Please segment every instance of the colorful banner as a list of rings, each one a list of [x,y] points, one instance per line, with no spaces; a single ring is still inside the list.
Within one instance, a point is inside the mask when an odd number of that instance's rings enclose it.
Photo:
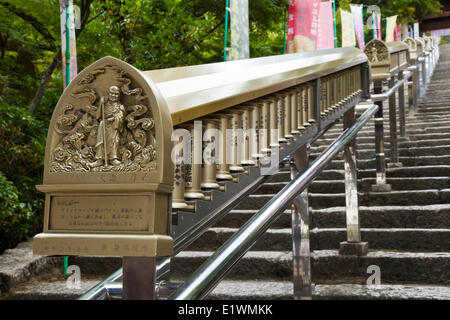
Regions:
[[[320,2],[319,22],[318,35],[316,46],[316,50],[327,49],[334,48],[334,35],[333,16],[332,1],[328,1],[326,2]]]
[[[230,28],[231,32],[230,36],[231,40],[231,47],[230,60],[249,59],[250,55],[249,50],[249,19],[248,0],[231,0],[230,5],[231,10],[230,17]]]
[[[350,5],[351,10],[353,18],[354,26],[358,43],[360,50],[364,50],[365,46],[364,39],[363,16],[363,6],[361,5]]]
[[[319,22],[320,0],[295,0],[290,2],[288,10],[288,53],[298,52],[315,51],[318,33]]]
[[[386,42],[390,42],[394,41],[394,31],[395,33],[397,15],[389,17],[386,18]]]
[[[352,13],[341,9],[342,34],[342,47],[356,46],[355,45],[355,30],[354,26]]]
[[[429,33],[431,33],[431,36],[450,36],[450,28],[448,29],[433,30]]]
[[[377,16],[377,23],[378,39],[381,40],[382,40],[381,22],[381,13],[378,13]]]
[[[70,69],[70,81],[77,76],[77,59],[76,48],[75,25],[74,13],[73,0],[68,0],[69,4],[68,11],[69,15],[68,19],[69,39],[69,45],[70,63],[69,61]],[[65,88],[67,83],[66,79],[66,58],[67,38],[66,32],[67,28],[66,23],[66,0],[60,0],[60,11],[61,33],[61,46],[62,60],[63,80],[63,84]]]

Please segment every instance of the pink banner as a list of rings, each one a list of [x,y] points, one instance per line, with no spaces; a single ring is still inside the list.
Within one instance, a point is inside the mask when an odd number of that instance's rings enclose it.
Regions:
[[[401,25],[397,25],[396,28],[396,34],[395,41],[402,41],[401,36]]]
[[[334,48],[334,32],[333,21],[332,4],[332,0],[327,2],[320,2],[319,24],[318,35],[316,46],[316,50],[327,49]]]
[[[364,39],[363,22],[362,13],[362,5],[350,5],[353,18],[356,35],[358,43],[360,50],[364,50],[365,46]]]
[[[381,40],[382,40],[381,22],[381,14],[377,14],[377,19],[378,27],[377,32],[378,30],[378,39]]]
[[[320,0],[292,0],[288,8],[288,53],[298,52],[314,51],[316,47],[319,23]]]

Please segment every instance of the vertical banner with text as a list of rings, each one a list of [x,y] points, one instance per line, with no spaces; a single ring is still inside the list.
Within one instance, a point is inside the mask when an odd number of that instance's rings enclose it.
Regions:
[[[248,0],[231,0],[230,3],[231,12],[230,17],[231,41],[231,49],[230,60],[234,60],[247,59],[250,57],[249,46],[249,19]]]
[[[319,31],[319,22],[320,0],[294,0],[296,1],[291,1],[288,10],[288,53],[314,51],[316,48],[317,39]]]
[[[320,2],[319,25],[318,33],[318,37],[316,47],[317,50],[334,48],[334,35],[333,16],[332,1],[327,1],[325,2]]]
[[[359,48],[360,50],[364,50],[365,47],[364,38],[363,19],[362,14],[363,6],[361,5],[352,5],[354,4],[350,5],[350,6],[353,18],[354,25],[357,39]]]
[[[355,31],[354,27],[353,18],[351,12],[346,11],[341,9],[342,32],[342,47],[355,46]]]
[[[397,16],[395,15],[396,16],[387,17],[386,20],[387,21],[386,26],[386,42],[390,42],[394,41],[394,33],[396,28],[396,24]]]
[[[75,29],[74,8],[72,0],[67,1],[69,4],[68,8],[68,12],[66,12],[66,0],[60,0],[60,11],[61,33],[61,48],[62,60],[63,80],[64,88],[66,85],[66,57],[67,39],[67,35],[66,33],[69,29],[69,34],[70,64],[70,80],[74,79],[77,74],[77,63],[76,44]],[[68,25],[66,25],[67,18],[66,16],[68,13]]]

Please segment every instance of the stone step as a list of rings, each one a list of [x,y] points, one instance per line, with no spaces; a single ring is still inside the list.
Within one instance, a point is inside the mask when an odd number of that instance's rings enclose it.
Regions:
[[[442,146],[445,147],[450,145],[450,138],[448,139],[439,139],[421,140],[411,141],[400,139],[398,141],[398,146],[401,148],[419,148],[438,147]],[[356,146],[357,150],[375,150],[375,139],[371,139],[365,142],[357,141]],[[322,152],[334,141],[328,140],[324,142],[318,141],[310,147],[311,152]],[[389,150],[391,144],[388,140],[384,142],[384,147]]]
[[[388,178],[387,183],[391,184],[393,190],[409,190],[432,189],[446,189],[450,188],[450,177],[420,177],[416,178],[404,177],[398,178]],[[345,184],[344,180],[316,180],[309,186],[308,191],[312,193],[345,193]],[[267,183],[260,187],[254,194],[275,194],[282,190],[289,182],[277,182],[275,183]],[[359,179],[358,190],[361,191],[371,191],[371,186],[375,184],[376,182],[375,178],[365,178],[363,179]]]
[[[435,140],[446,140],[450,139],[450,133],[434,133],[432,134],[420,134],[408,136],[410,142],[416,142],[429,141],[431,142]],[[362,144],[374,143],[375,139],[374,136],[364,137],[359,137],[359,135],[356,139],[356,143],[358,147]],[[312,146],[329,145],[334,142],[338,136],[337,133],[335,139],[329,138],[328,139],[322,138],[317,140]],[[384,138],[385,143],[389,144],[390,140],[388,135],[385,135],[385,140]],[[399,143],[403,143],[400,139]]]
[[[381,270],[381,276],[383,283],[420,283],[445,285],[450,283],[450,253],[446,252],[413,253],[409,252],[385,251],[369,251],[368,256],[340,256],[337,250],[321,250],[312,252],[311,259],[312,280],[316,282],[326,280],[336,280],[355,277],[365,277],[367,273],[367,268],[371,265],[379,266]],[[244,256],[228,273],[228,279],[290,279],[292,275],[292,253],[284,251],[249,251]],[[185,251],[175,257],[171,266],[174,278],[183,278],[193,273],[207,258],[211,256],[213,252],[193,251]]]
[[[410,157],[412,158],[426,156],[439,156],[450,155],[450,145],[440,145],[442,146],[420,147],[405,147],[399,146],[398,151],[398,155],[404,157]],[[368,149],[361,149],[357,148],[357,159],[375,159],[375,147]],[[325,149],[325,147],[318,148],[311,148],[310,159],[312,160],[316,159]],[[339,160],[343,160],[343,150],[333,159]],[[385,147],[385,153],[390,156],[390,148]]]
[[[445,165],[450,163],[450,155],[444,155],[442,156],[429,156],[415,157],[413,158],[400,156],[399,160],[402,165],[406,167],[423,166],[434,166]],[[357,159],[357,168],[366,170],[376,168],[376,159]],[[328,170],[339,170],[344,168],[344,161],[339,159],[333,161],[325,168]],[[390,163],[390,158],[386,157],[386,163]]]
[[[382,206],[372,207],[360,206],[359,210],[360,220],[360,224],[362,228],[419,228],[450,229],[450,204],[438,204],[440,205],[418,206]],[[324,209],[310,209],[311,215],[311,223],[310,228],[342,228],[346,226],[346,207],[333,207]],[[216,224],[215,227],[239,228],[253,215],[258,211],[254,210],[232,210],[224,219]],[[271,227],[274,228],[291,228],[291,214],[290,210],[286,210]]]
[[[410,284],[381,284],[378,286],[368,286],[364,284],[313,284],[313,300],[338,300],[342,299],[349,300],[450,300],[450,287],[446,286],[438,286]],[[207,299],[224,300],[293,300],[293,285],[291,281],[273,281],[265,280],[256,281],[252,280],[248,281],[241,281],[225,280],[220,283],[210,295]]]
[[[409,167],[405,166],[398,168],[387,168],[386,171],[387,177],[437,177],[450,176],[450,165],[434,165],[432,166],[417,166]],[[326,169],[315,180],[339,180],[344,179],[344,170]],[[284,170],[280,170],[270,178],[268,182],[286,182],[291,181],[290,172]],[[376,169],[360,169],[358,172],[358,178],[371,178],[376,176]]]
[[[20,286],[11,291],[4,299],[7,300],[76,300],[83,294],[98,283],[104,279],[100,277],[98,279],[86,280],[82,277],[79,288],[75,287],[68,287],[67,281],[63,280],[39,281],[31,281]]]
[[[50,257],[37,255],[33,255],[32,250],[32,239],[21,243],[14,249],[5,250],[0,257],[0,293],[7,293],[12,288],[31,279],[35,276],[58,267],[62,269],[62,257]]]
[[[361,240],[368,242],[371,250],[382,250],[424,251],[435,252],[450,251],[450,229],[419,229],[405,228],[371,229],[361,228]],[[292,231],[290,227],[283,229],[269,229],[255,244],[252,248],[253,251],[268,251],[266,250],[281,251],[292,250]],[[346,228],[333,228],[321,229],[315,228],[310,231],[310,245],[312,250],[339,249],[340,242],[346,241]],[[191,246],[188,250],[204,251],[214,251],[219,247],[231,236],[239,230],[234,228],[211,228]]]
[[[380,192],[366,192],[364,193],[358,192],[358,199],[359,205],[366,206],[397,205],[397,206],[406,205],[427,205],[448,203],[450,199],[450,189],[436,190],[438,189],[430,189],[428,190],[410,190],[402,191]],[[345,206],[345,193],[309,193],[309,205],[315,208],[323,208],[341,206]],[[274,194],[257,194],[250,196],[239,204],[235,209],[260,209],[270,200],[276,195]]]
[[[406,122],[406,130],[411,129],[415,130],[422,129],[426,130],[434,126],[440,126],[444,123],[450,118],[446,117],[442,117],[445,119],[430,119],[427,121],[422,120],[418,121],[417,117],[413,122],[409,118]],[[367,122],[365,126],[361,130],[362,133],[369,132],[374,129],[374,120],[370,120],[372,121]],[[338,134],[342,132],[342,125],[337,125],[327,131],[327,135],[330,134]],[[384,121],[384,127],[387,132],[389,129],[389,116]],[[397,121],[398,127],[399,131],[399,125]]]
[[[312,288],[313,300],[335,300],[339,299],[352,300],[450,300],[450,286],[407,284],[385,284],[382,283],[378,286],[354,283],[344,284],[313,284]],[[206,300],[289,300],[293,299],[293,285],[292,281],[251,280],[242,281],[232,280],[223,280],[217,286],[208,296]],[[21,288],[10,294],[8,299],[13,300],[76,300],[80,295],[93,286],[102,279],[92,280],[81,281],[80,285],[80,289],[68,289],[66,281],[58,281],[33,283],[29,283],[25,289]]]

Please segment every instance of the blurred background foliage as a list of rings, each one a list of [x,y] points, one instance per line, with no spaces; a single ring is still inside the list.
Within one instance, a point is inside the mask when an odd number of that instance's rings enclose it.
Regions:
[[[63,90],[60,46],[61,42],[60,29],[59,0],[0,0],[0,252],[41,231],[44,199],[42,194],[35,189],[35,185],[41,184],[47,129],[54,108]],[[116,57],[132,64],[139,69],[147,70],[208,63],[222,61],[225,14],[225,0],[74,0],[74,4],[80,7],[81,28],[77,32],[77,54],[79,71],[100,58],[107,55]],[[250,12],[250,57],[274,55],[283,53],[285,11],[289,0],[249,0]],[[400,21],[418,21],[427,14],[439,11],[439,2],[435,0],[379,0],[375,1],[352,1],[356,3],[376,4],[382,8],[383,16],[398,14]],[[349,0],[337,1],[337,6],[349,7]]]

